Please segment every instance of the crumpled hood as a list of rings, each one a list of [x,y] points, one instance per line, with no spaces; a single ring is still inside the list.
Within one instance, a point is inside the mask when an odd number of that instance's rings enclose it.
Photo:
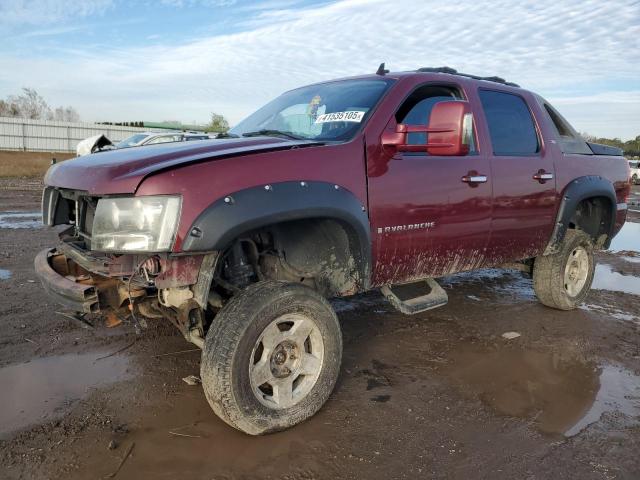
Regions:
[[[315,142],[290,140],[271,137],[253,137],[247,138],[210,140],[182,142],[121,149],[97,153],[62,162],[51,167],[45,177],[45,185],[84,191],[98,195],[135,193],[138,186],[145,177],[156,172],[192,163],[277,150],[286,150],[307,146],[320,145]]]

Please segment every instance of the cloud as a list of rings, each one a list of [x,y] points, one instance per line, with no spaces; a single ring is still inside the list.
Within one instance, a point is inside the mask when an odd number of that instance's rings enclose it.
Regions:
[[[180,8],[187,7],[217,7],[230,6],[235,4],[237,0],[160,0],[160,4],[167,6]]]
[[[287,8],[295,5],[299,5],[302,0],[263,0],[239,7],[239,11],[255,11]]]
[[[554,99],[554,103],[560,105],[571,105],[592,104],[609,104],[613,106],[617,104],[640,104],[640,90],[635,91],[613,92],[596,93],[598,94],[589,95],[566,97],[558,97]]]
[[[548,99],[578,131],[609,138],[620,137],[626,140],[634,138],[640,134],[640,123],[638,119],[640,112],[640,90],[620,92],[607,92],[583,96],[550,98]]]
[[[40,29],[30,30],[26,32],[19,35],[20,38],[42,37],[47,36],[52,36],[63,35],[74,32],[78,32],[83,30],[87,30],[88,26],[84,25],[78,25],[74,26],[69,26],[59,27]]]
[[[593,105],[594,98],[584,96],[597,91],[613,99],[613,85],[637,86],[639,73],[637,53],[640,49],[640,10],[635,0],[602,1],[598,0],[525,0],[515,3],[507,0],[446,2],[431,0],[345,0],[301,10],[280,4],[273,9],[248,12],[238,20],[239,32],[207,36],[179,44],[164,45],[160,43],[144,48],[106,49],[95,55],[90,51],[36,58],[19,58],[6,54],[0,56],[0,91],[32,84],[55,103],[75,104],[84,118],[124,120],[144,118],[207,119],[211,110],[225,114],[234,122],[283,91],[307,83],[373,71],[384,60],[393,71],[447,65],[477,75],[499,75],[550,98],[584,98],[559,107],[563,114],[568,107],[577,128],[597,128],[590,120],[591,106],[581,110],[580,105]],[[616,128],[619,136],[631,137],[640,133],[640,116],[617,115],[624,109],[609,108],[598,113],[598,128]]]
[[[78,17],[86,17],[91,15],[102,14],[113,6],[113,0],[3,0],[0,4],[0,25],[15,27],[22,25],[35,25],[39,26],[57,23],[69,18]]]

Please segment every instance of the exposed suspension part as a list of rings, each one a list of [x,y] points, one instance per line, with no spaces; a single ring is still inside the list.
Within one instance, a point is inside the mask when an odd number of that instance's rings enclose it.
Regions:
[[[258,278],[257,269],[257,248],[254,242],[248,239],[241,239],[234,243],[229,252],[225,260],[224,269],[224,277],[231,285],[237,289],[242,289],[254,282]],[[246,247],[251,250],[251,255],[247,254]]]

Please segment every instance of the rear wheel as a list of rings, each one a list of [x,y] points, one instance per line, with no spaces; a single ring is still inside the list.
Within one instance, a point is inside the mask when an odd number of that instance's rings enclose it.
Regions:
[[[250,286],[234,297],[217,315],[207,335],[202,357],[201,374],[205,395],[216,414],[230,425],[248,434],[257,435],[286,429],[303,421],[315,414],[327,400],[336,382],[341,362],[342,340],[338,320],[329,303],[315,291],[303,285],[272,281],[265,281]]]
[[[533,277],[534,289],[537,297],[544,305],[561,310],[569,310],[577,308],[585,299],[589,292],[593,279],[595,268],[595,263],[593,253],[593,243],[591,237],[584,232],[577,230],[568,230],[563,241],[560,251],[555,254],[537,257],[534,262]]]

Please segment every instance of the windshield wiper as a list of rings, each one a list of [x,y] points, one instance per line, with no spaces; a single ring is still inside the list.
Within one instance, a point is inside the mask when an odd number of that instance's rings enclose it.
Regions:
[[[214,138],[240,138],[240,136],[236,134],[225,132],[224,133],[220,133]]]
[[[290,132],[276,130],[270,129],[264,129],[258,131],[243,133],[242,135],[243,137],[266,136],[284,137],[289,139],[298,140],[302,140],[306,138],[301,137],[297,136]]]

